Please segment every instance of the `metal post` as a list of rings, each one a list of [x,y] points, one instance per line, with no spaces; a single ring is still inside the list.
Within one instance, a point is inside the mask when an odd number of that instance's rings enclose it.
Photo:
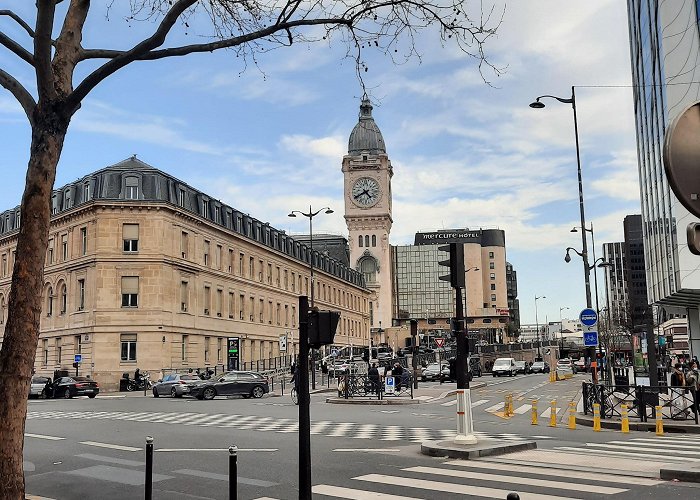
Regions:
[[[309,352],[308,333],[309,311],[308,298],[300,295],[299,300],[299,378],[299,392],[298,396],[299,406],[299,500],[311,500],[311,457],[310,434],[310,404],[308,371],[303,368],[308,366]]]
[[[145,452],[146,456],[145,481],[145,500],[152,500],[152,486],[153,464],[153,437],[147,435],[146,440],[146,447]]]
[[[233,445],[228,448],[229,454],[229,500],[237,500],[237,453],[238,449],[236,445]]]
[[[465,322],[464,317],[462,295],[462,291],[460,287],[456,287],[455,328],[455,332],[457,343],[457,353],[455,366],[457,371],[457,404],[458,408],[457,423],[457,434],[454,440],[456,444],[476,444],[477,439],[473,432],[473,423],[472,416],[471,399],[469,387],[469,378],[467,375],[467,361],[469,356]]]
[[[417,327],[418,323],[417,320],[410,320],[410,327],[412,342],[412,358],[413,380],[413,388],[416,389],[418,388],[418,369],[417,346],[416,342],[417,338]]]

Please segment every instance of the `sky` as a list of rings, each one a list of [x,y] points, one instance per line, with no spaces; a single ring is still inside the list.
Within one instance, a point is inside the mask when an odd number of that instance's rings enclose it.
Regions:
[[[575,85],[587,226],[593,223],[596,257],[602,256],[602,242],[623,241],[623,216],[640,213],[639,189],[626,5],[618,0],[579,2],[532,0],[486,3],[504,16],[496,34],[484,47],[489,61],[503,70],[499,76],[484,70],[485,83],[475,63],[452,46],[443,48],[434,32],[425,32],[415,40],[420,57],[397,65],[381,53],[365,52],[368,70],[362,75],[393,167],[393,225],[390,238],[392,245],[412,244],[415,232],[457,228],[498,228],[505,231],[507,259],[517,270],[521,323],[535,323],[535,295],[538,321],[577,317],[585,302],[582,262],[575,254],[568,265],[563,259],[567,246],[581,250],[581,234],[569,232],[580,220],[572,106],[547,99],[545,109],[531,109],[528,104],[543,94],[569,98]],[[342,164],[350,132],[357,121],[362,90],[344,45],[335,40],[330,43],[298,44],[261,55],[257,67],[226,51],[130,65],[101,84],[90,94],[72,121],[57,172],[56,188],[135,154],[139,159],[176,177],[234,207],[291,234],[306,233],[308,220],[287,218],[289,211],[331,206],[335,213],[314,218],[314,231],[345,235]],[[30,129],[23,112],[9,93],[0,88],[0,134],[2,138],[0,211],[19,205],[29,157]],[[150,21],[128,22],[113,11],[107,16],[105,2],[93,2],[84,37],[84,47],[125,48],[153,29]],[[34,84],[30,67],[0,47],[0,66],[33,90]],[[3,2],[33,24],[33,2],[11,0]],[[27,39],[5,18],[0,18],[0,29],[27,46]],[[598,272],[600,307],[605,305],[603,269]],[[192,42],[193,32],[176,36]]]

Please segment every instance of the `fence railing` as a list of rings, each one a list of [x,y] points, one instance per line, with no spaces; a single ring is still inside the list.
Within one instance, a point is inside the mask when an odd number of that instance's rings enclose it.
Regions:
[[[409,372],[407,376],[393,377],[394,381],[394,391],[388,394],[385,390],[386,377],[382,376],[378,378],[366,375],[352,374],[345,374],[338,376],[337,380],[338,386],[338,396],[347,399],[355,397],[366,397],[379,399],[383,399],[387,397],[395,397],[408,396],[413,400],[413,380],[412,376]]]
[[[662,406],[662,417],[674,420],[692,420],[698,425],[697,399],[698,395],[694,389],[686,387],[664,386],[646,386],[640,385],[614,386],[584,382],[582,386],[584,407],[584,414],[592,413],[594,403],[600,404],[600,415],[602,419],[620,417],[623,403],[627,405],[629,417],[639,418],[642,423],[655,416],[655,406]]]

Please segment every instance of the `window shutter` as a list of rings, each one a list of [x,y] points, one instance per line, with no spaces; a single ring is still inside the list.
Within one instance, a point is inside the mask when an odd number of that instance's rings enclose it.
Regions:
[[[122,290],[122,294],[138,294],[139,277],[121,277],[122,282],[121,284]]]
[[[139,224],[123,224],[123,240],[139,240]]]

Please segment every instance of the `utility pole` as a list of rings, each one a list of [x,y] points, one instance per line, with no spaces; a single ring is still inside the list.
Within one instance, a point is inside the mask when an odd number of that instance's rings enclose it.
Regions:
[[[299,362],[297,366],[297,375],[299,379],[299,391],[298,395],[299,415],[299,500],[311,500],[312,496],[311,487],[311,457],[310,434],[310,407],[309,384],[309,371],[307,370],[309,358],[309,340],[308,336],[309,326],[309,305],[307,296],[299,296]]]
[[[413,379],[414,389],[418,389],[418,361],[417,356],[418,352],[417,341],[417,331],[418,321],[413,318],[410,322],[410,332],[412,340],[412,359]]]

